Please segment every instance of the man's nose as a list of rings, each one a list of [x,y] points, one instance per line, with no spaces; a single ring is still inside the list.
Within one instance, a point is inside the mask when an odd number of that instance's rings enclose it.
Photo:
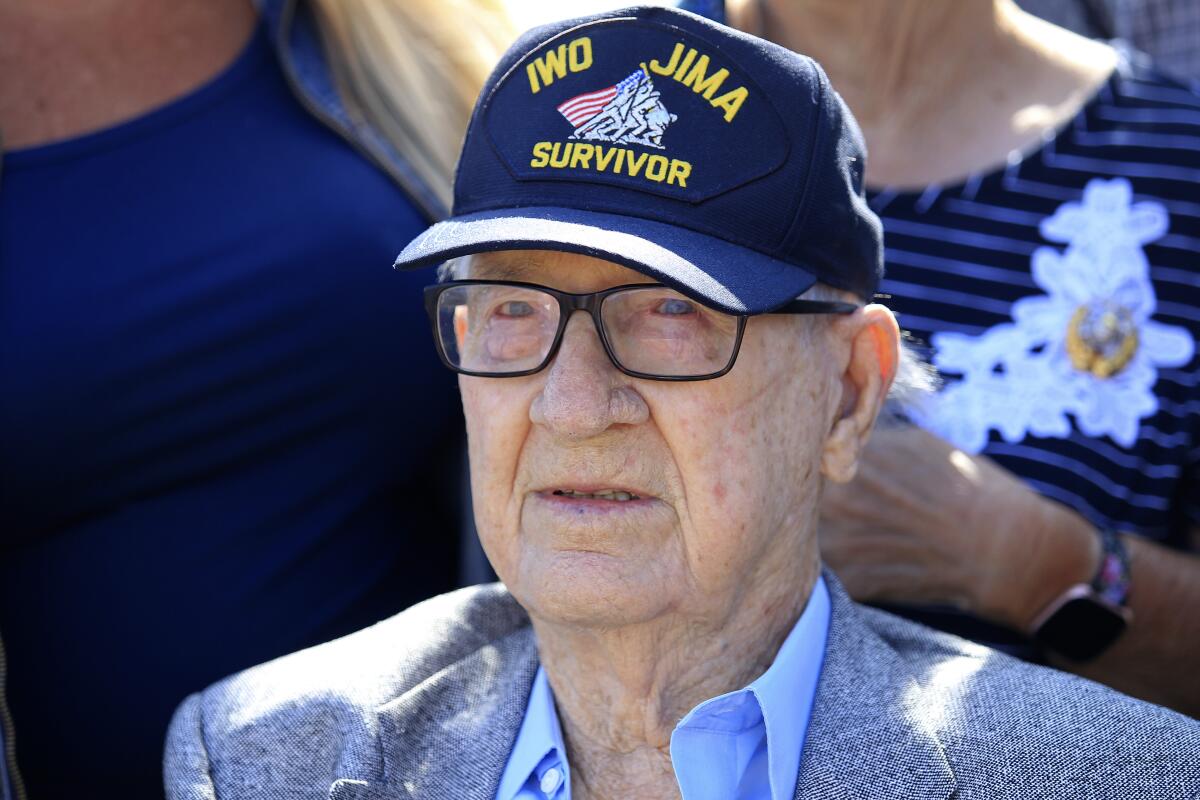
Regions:
[[[547,369],[544,387],[531,405],[530,414],[531,422],[544,426],[555,435],[572,440],[586,439],[600,434],[616,424],[637,424],[648,419],[649,411],[642,397],[631,385],[631,379],[618,370],[606,353],[590,317],[579,311],[568,322],[559,351]]]

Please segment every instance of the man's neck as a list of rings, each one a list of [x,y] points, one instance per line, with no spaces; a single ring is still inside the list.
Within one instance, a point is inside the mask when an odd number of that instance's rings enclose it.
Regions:
[[[583,629],[534,620],[541,660],[552,685],[572,769],[573,797],[590,799],[638,796],[673,797],[679,792],[670,760],[670,737],[677,723],[695,706],[712,697],[743,688],[767,670],[803,610],[819,573],[815,552],[797,575],[775,575],[765,581],[746,580],[748,588],[743,602],[718,621],[693,617],[660,620],[616,629]]]
[[[1003,163],[1011,151],[1030,149],[1049,131],[1071,118],[1113,69],[1116,59],[1112,50],[1027,15],[1008,0],[746,0],[730,0],[731,23],[812,57],[822,65],[860,124],[869,149],[868,184],[913,187],[945,182]]]

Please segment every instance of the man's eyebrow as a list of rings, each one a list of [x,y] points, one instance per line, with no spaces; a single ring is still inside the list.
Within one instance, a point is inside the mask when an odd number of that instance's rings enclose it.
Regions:
[[[527,261],[507,262],[486,261],[477,258],[472,261],[469,271],[470,278],[484,278],[494,280],[528,281],[530,276],[532,264]]]

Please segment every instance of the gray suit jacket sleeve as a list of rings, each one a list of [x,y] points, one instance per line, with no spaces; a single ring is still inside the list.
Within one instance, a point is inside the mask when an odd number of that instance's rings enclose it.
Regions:
[[[179,800],[217,800],[208,755],[204,741],[201,711],[201,695],[195,694],[187,698],[175,713],[169,731],[165,749],[164,766],[164,779],[172,798]]]

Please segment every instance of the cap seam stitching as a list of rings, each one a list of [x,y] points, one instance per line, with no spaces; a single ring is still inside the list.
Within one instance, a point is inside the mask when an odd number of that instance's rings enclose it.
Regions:
[[[818,113],[813,116],[810,132],[815,141],[810,151],[804,182],[804,187],[800,196],[799,207],[779,247],[780,252],[786,251],[794,240],[798,231],[802,229],[807,220],[810,210],[808,198],[813,178],[813,169],[819,149],[824,139],[822,122],[825,116],[825,99],[830,87],[824,71],[818,68],[814,70],[817,75],[821,92],[818,102]]]

